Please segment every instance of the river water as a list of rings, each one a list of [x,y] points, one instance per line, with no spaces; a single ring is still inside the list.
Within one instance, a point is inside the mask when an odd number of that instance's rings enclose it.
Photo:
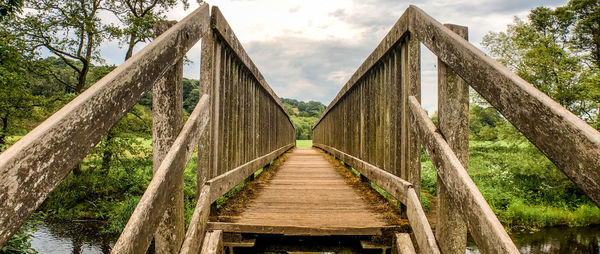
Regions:
[[[100,234],[101,223],[67,223],[47,222],[38,226],[38,230],[33,233],[32,246],[40,253],[45,253],[56,254],[60,253],[87,254],[98,254],[109,253],[111,248],[118,237],[114,235]],[[565,227],[547,228],[534,233],[522,232],[516,232],[510,233],[511,237],[522,253],[536,254],[547,253],[600,253],[600,226],[588,226],[590,227],[570,228]],[[337,248],[336,250],[328,251],[323,250],[322,253],[361,253],[353,249],[341,251]],[[479,253],[473,242],[470,242],[466,253]],[[285,253],[278,249],[275,253]]]

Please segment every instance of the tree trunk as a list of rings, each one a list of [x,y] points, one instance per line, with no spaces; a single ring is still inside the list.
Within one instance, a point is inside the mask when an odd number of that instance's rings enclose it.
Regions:
[[[78,76],[78,81],[77,85],[75,89],[75,93],[79,94],[80,93],[84,90],[87,78],[87,74],[88,74],[90,68],[89,63],[85,62],[83,62],[83,66]]]
[[[128,45],[128,49],[125,56],[125,61],[129,59],[132,56],[135,45],[136,44],[134,36],[133,35],[129,37],[131,38],[130,39]]]

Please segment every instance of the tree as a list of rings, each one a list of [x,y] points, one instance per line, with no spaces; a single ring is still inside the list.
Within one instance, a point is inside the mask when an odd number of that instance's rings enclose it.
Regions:
[[[65,80],[53,73],[54,78],[73,92],[80,93],[85,88],[88,74],[93,61],[102,62],[98,50],[99,45],[107,38],[115,33],[114,26],[102,24],[98,15],[100,11],[105,10],[102,0],[81,0],[73,1],[51,0],[31,0],[26,3],[26,7],[31,11],[17,21],[19,25],[17,29],[21,34],[22,39],[31,45],[31,50],[34,51],[40,48],[44,48],[62,60],[74,73],[76,77],[75,81]]]
[[[574,0],[565,7],[560,7],[554,10],[542,6],[532,10],[527,20],[515,19],[514,23],[508,26],[506,32],[490,33],[485,36],[482,43],[494,57],[508,68],[565,107],[589,123],[598,127],[598,112],[600,103],[599,70],[589,59],[593,59],[594,49],[582,46],[580,38],[593,38],[593,31],[586,35],[580,28],[583,16],[590,17],[588,14],[574,15],[578,12],[589,13],[582,11],[576,11],[573,6],[579,6],[578,9],[598,9],[598,1]],[[585,4],[586,8],[580,7]]]
[[[6,19],[8,17],[12,15],[13,13],[20,12],[22,8],[23,4],[23,0],[6,0],[1,2],[0,3],[0,20]]]
[[[157,22],[165,20],[165,13],[181,2],[186,10],[189,5],[187,0],[109,0],[110,9],[119,19],[123,25],[123,27],[120,31],[120,33],[122,40],[127,46],[125,60],[129,59],[132,56],[134,48],[138,43],[147,42],[152,39],[154,34],[153,30],[154,26]]]
[[[10,133],[12,129],[10,124],[16,123],[16,119],[30,116],[33,110],[34,103],[37,103],[37,98],[31,92],[29,88],[28,67],[31,63],[28,55],[23,54],[22,50],[23,46],[10,31],[3,29],[0,32],[0,127],[0,152],[6,148],[6,138]],[[4,27],[8,25],[3,20],[0,24]]]

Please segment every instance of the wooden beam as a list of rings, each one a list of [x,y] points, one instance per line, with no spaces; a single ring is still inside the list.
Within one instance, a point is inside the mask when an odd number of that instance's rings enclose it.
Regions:
[[[191,219],[190,224],[183,243],[180,253],[183,254],[195,254],[199,252],[201,247],[202,239],[204,239],[207,224],[210,210],[210,204],[209,200],[210,196],[210,185],[204,185],[202,189],[198,198],[194,212]]]
[[[461,214],[466,222],[469,230],[477,245],[482,252],[489,253],[520,253],[516,247],[468,174],[457,157],[441,135],[436,131],[436,127],[416,99],[410,96],[410,106],[411,118],[415,120],[413,127],[418,133],[431,160],[448,191],[458,206]]]
[[[204,240],[200,254],[222,254],[224,253],[223,242],[223,232],[220,230],[216,230],[214,231],[208,232],[204,238]]]
[[[402,254],[416,254],[416,252],[411,239],[410,235],[407,233],[396,233],[395,236],[395,243],[393,247],[395,249],[395,253]]]
[[[408,10],[411,14],[410,31],[425,45],[454,71],[468,83],[518,129],[599,206],[600,204],[600,133],[592,127],[530,84],[444,26],[415,6],[410,6]]]
[[[111,253],[145,253],[164,213],[171,198],[170,187],[183,177],[183,173],[186,165],[198,142],[199,136],[204,130],[208,122],[209,100],[208,95],[204,95],[200,99],[197,105],[185,124],[183,128],[155,174],[124,229],[112,250]]]
[[[208,5],[204,4],[166,32],[58,111],[0,155],[0,226],[0,247],[4,244],[20,227],[47,196],[88,153],[102,138],[108,131],[152,86],[174,64],[202,37],[209,25]]]
[[[177,137],[182,127],[183,117],[183,86],[182,82],[183,74],[183,59],[180,59],[175,65],[170,68],[158,82],[157,81],[152,90],[152,139],[153,173],[156,173],[160,166],[162,161]],[[154,236],[155,245],[155,253],[160,254],[174,253],[178,251],[182,244],[185,232],[183,183],[183,177],[174,182],[169,191],[173,196],[168,205],[162,220]],[[178,22],[175,21],[164,21],[156,24],[154,28],[155,37],[159,36]]]
[[[442,135],[445,137],[448,144],[459,159],[466,171],[468,169],[469,125],[469,91],[468,84],[463,80],[454,72],[440,59],[438,59],[438,109],[439,129]],[[437,212],[436,235],[442,252],[446,254],[464,254],[467,246],[467,228],[465,223],[460,216],[456,216],[460,211],[448,192],[443,182],[438,176],[437,181]],[[446,24],[445,26],[449,28],[465,39],[468,39],[468,31],[467,27]]]
[[[332,147],[326,145],[315,143],[313,146],[321,149],[333,155],[340,160],[349,165],[360,173],[361,175],[385,190],[401,202],[406,204],[407,190],[412,187],[412,184],[386,171],[348,154],[342,152]]]
[[[401,177],[412,183],[418,197],[420,197],[421,185],[421,155],[420,142],[417,134],[411,127],[414,122],[409,119],[409,113],[408,100],[409,96],[413,96],[420,101],[421,94],[420,65],[420,44],[416,37],[412,35],[406,38],[401,48],[401,57],[402,61],[401,66],[402,88],[402,104],[398,106],[402,110],[401,115],[401,162]]]
[[[382,235],[383,231],[397,230],[402,228],[393,226],[375,227],[337,227],[319,228],[290,226],[279,226],[257,225],[216,222],[208,222],[207,230],[221,230],[225,232],[245,233],[266,234],[276,234],[294,236],[312,236],[353,235],[357,236],[362,235]]]
[[[248,176],[269,163],[294,146],[293,144],[288,144],[270,153],[255,159],[240,166],[216,177],[207,182],[211,187],[210,203],[214,202],[238,184],[245,180]]]
[[[437,245],[436,240],[429,224],[420,203],[420,200],[415,191],[414,188],[408,188],[406,204],[407,208],[407,216],[409,220],[410,224],[419,248],[421,253],[434,254],[439,254],[440,251]]]

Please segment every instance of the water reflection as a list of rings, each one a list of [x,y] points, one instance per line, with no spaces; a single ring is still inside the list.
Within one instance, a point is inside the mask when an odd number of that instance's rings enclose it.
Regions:
[[[564,254],[587,253],[600,253],[600,226],[590,226],[586,227],[575,228],[561,227],[547,228],[533,233],[521,232],[511,233],[510,236],[519,249],[521,253],[534,254],[557,253]],[[474,243],[470,241],[467,253],[479,253]]]
[[[38,230],[33,233],[32,247],[40,253],[56,254],[60,253],[87,254],[108,254],[116,239],[117,236],[100,233],[101,224],[92,222],[79,223],[69,222],[48,222],[37,226]]]
[[[32,241],[32,246],[40,253],[105,254],[109,253],[118,236],[99,233],[102,225],[98,223],[48,222],[38,226]],[[521,253],[537,254],[552,253],[562,253],[566,254],[577,253],[600,253],[600,226],[588,226],[590,227],[573,228],[561,227],[544,229],[534,233],[515,232],[510,234]],[[364,253],[356,241],[350,238],[328,239],[321,239],[317,237],[309,238],[287,238],[287,241],[282,241],[276,237],[263,237],[258,240],[256,247],[239,253],[287,253],[297,251],[310,251],[323,253],[327,252],[340,253]],[[467,253],[479,253],[474,243],[470,241]]]

